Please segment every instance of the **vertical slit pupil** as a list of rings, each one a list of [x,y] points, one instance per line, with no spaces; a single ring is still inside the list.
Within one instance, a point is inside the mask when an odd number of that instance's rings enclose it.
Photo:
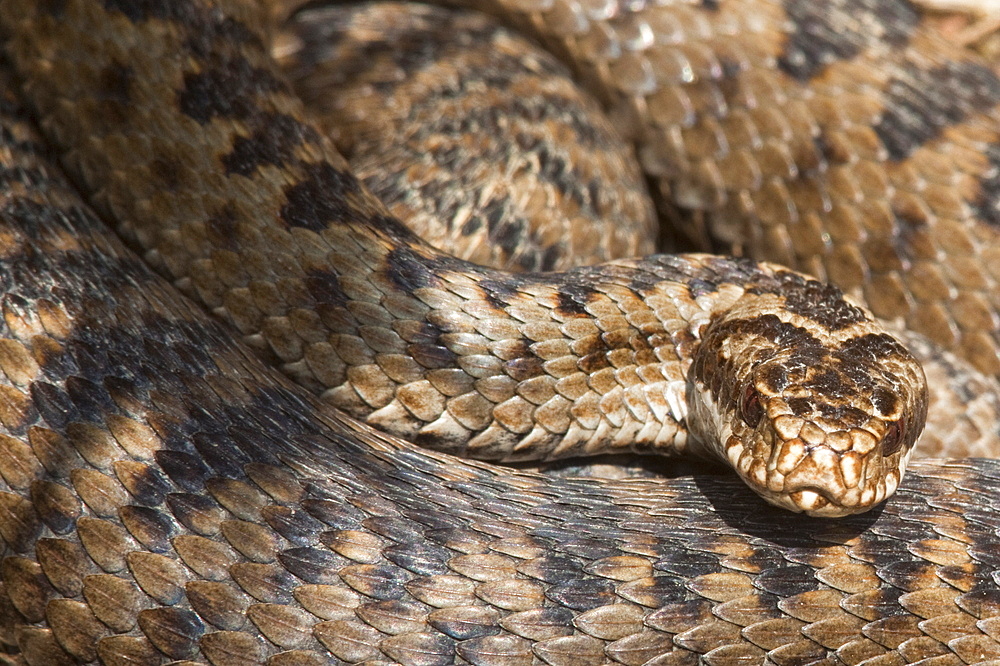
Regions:
[[[752,428],[757,426],[763,416],[763,409],[761,403],[759,394],[752,384],[747,386],[744,390],[740,405],[741,411],[741,415],[745,423]]]
[[[905,427],[902,420],[892,422],[882,440],[882,453],[884,457],[895,453],[901,448],[904,438]]]

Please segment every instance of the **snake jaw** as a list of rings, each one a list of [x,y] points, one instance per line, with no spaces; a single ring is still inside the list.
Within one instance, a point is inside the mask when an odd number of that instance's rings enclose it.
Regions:
[[[766,501],[791,511],[821,517],[835,517],[864,512],[890,497],[899,485],[908,457],[925,418],[926,383],[918,363],[888,335],[868,331],[834,340],[807,339],[813,346],[802,345],[803,335],[792,345],[782,347],[773,340],[755,339],[742,348],[721,346],[715,353],[714,370],[724,372],[728,380],[697,372],[703,368],[695,365],[694,397],[699,405],[692,408],[689,423],[698,440],[719,442],[717,454],[730,464],[744,481]]]
[[[768,502],[792,511],[805,513],[814,517],[840,517],[864,512],[887,499],[894,494],[902,478],[904,468],[909,456],[907,452],[896,469],[890,469],[874,483],[869,483],[864,486],[848,487],[840,486],[838,496],[831,492],[831,487],[828,482],[822,487],[805,482],[800,484],[795,483],[794,477],[786,479],[784,491],[765,498]]]
[[[825,446],[809,447],[799,438],[773,443],[767,446],[746,447],[738,436],[729,436],[726,446],[728,459],[741,478],[767,502],[793,512],[806,514],[815,517],[839,517],[863,512],[882,502],[894,493],[901,479],[901,470],[909,456],[908,451],[899,464],[882,475],[868,474],[868,460],[858,460],[857,456],[840,454]],[[761,463],[763,450],[770,450],[765,463]],[[756,442],[765,441],[766,437],[759,437]],[[764,430],[775,431],[765,426]]]
[[[726,438],[726,456],[741,477],[768,502],[792,511],[819,517],[838,517],[866,511],[891,496],[899,485],[917,433],[908,431],[906,395],[899,399],[883,396],[881,388],[871,391],[873,407],[867,414],[851,412],[834,419],[822,396],[804,391],[805,379],[799,378],[778,390],[765,379],[775,373],[766,365],[781,359],[760,364],[754,374],[758,378],[743,390],[737,412]],[[761,417],[748,419],[746,406],[749,402]]]

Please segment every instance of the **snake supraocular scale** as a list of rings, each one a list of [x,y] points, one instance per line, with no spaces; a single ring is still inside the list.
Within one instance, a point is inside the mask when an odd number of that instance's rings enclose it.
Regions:
[[[548,479],[419,451],[348,421],[277,376],[155,278],[105,233],[39,156],[39,143],[9,94],[4,105],[3,308],[3,508],[3,636],[29,664],[88,661],[147,663],[191,658],[220,663],[345,661],[554,663],[747,661],[856,663],[880,656],[901,663],[938,656],[970,663],[1000,654],[989,619],[998,612],[995,463],[920,464],[907,487],[879,513],[826,524],[780,513],[748,497],[733,507],[734,483],[715,480],[609,483]],[[247,7],[226,15],[196,4],[69,3],[8,3],[0,11],[26,90],[80,182],[135,241],[161,240],[149,257],[161,268],[189,274],[180,284],[241,324],[259,325],[280,357],[288,321],[298,333],[340,315],[384,317],[363,298],[373,294],[389,312],[415,317],[428,311],[397,291],[411,285],[426,299],[460,297],[532,319],[524,292],[573,323],[586,313],[618,323],[617,302],[642,310],[626,293],[658,287],[638,278],[694,277],[687,285],[668,281],[658,307],[700,308],[699,299],[756,296],[743,314],[705,331],[703,346],[718,346],[701,364],[757,364],[756,391],[799,380],[862,388],[877,412],[854,424],[859,438],[881,439],[890,460],[905,456],[921,423],[922,390],[886,392],[894,377],[920,373],[895,342],[863,321],[860,310],[840,301],[818,315],[806,305],[832,290],[782,269],[699,256],[686,263],[669,257],[578,271],[556,283],[542,276],[518,281],[441,257],[412,239],[359,188],[324,142],[296,120],[297,104],[274,75]],[[798,363],[781,370],[730,347],[717,329],[744,327],[777,302],[771,325]],[[800,396],[771,397],[728,384],[713,388],[713,399],[737,393],[741,429]],[[813,338],[797,337],[811,316],[837,344],[851,338],[826,374],[800,366],[818,361]],[[442,355],[447,330],[403,327],[402,337],[427,361]],[[674,354],[699,344],[701,327],[685,323],[668,332]],[[312,316],[298,305],[323,291],[355,297]],[[333,220],[341,234],[328,246],[318,225]],[[853,362],[872,354],[873,373],[858,378]],[[293,277],[254,282],[277,266]],[[154,212],[159,231],[131,225]],[[282,219],[283,228],[253,227],[253,219]],[[51,57],[64,47],[93,58]],[[219,271],[224,289],[208,279],[208,268]],[[359,271],[332,271],[317,258]],[[878,365],[890,350],[900,365]],[[195,240],[220,244],[206,254]],[[504,323],[488,329],[504,342]],[[306,260],[287,266],[282,253]]]

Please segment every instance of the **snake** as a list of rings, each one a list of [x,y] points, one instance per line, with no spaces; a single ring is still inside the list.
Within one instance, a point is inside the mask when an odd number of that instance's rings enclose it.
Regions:
[[[777,265],[703,255],[663,255],[550,274],[509,275],[433,251],[401,226],[352,176],[325,138],[310,129],[270,61],[255,5],[72,1],[5,4],[0,13],[7,50],[20,84],[5,73],[3,106],[2,313],[0,443],[3,643],[15,663],[161,663],[167,659],[227,663],[723,663],[772,661],[786,663],[975,663],[1000,656],[995,639],[997,463],[988,459],[916,464],[888,504],[925,415],[926,387],[914,358],[865,311],[832,287]],[[290,327],[303,336],[346,311],[367,322],[398,314],[395,330],[419,359],[440,361],[442,345],[477,347],[476,336],[488,338],[509,372],[537,378],[544,346],[519,355],[519,348],[547,341],[556,316],[598,358],[712,351],[680,367],[694,378],[690,412],[621,437],[681,450],[718,442],[746,482],[708,476],[669,480],[602,481],[542,476],[425,450],[367,426],[315,396]],[[225,319],[211,320],[107,232],[98,216],[109,216],[149,263]],[[833,485],[821,486],[811,469],[845,444],[858,439],[872,459],[838,455]],[[593,438],[569,428],[533,438],[572,449]],[[647,328],[667,342],[639,349],[615,327]],[[324,289],[335,301],[312,317],[299,305]],[[462,315],[491,314],[473,336],[452,306],[463,298]],[[71,185],[48,160],[54,149],[74,179]],[[844,516],[835,521],[791,514],[764,501],[821,516]],[[507,460],[510,441],[483,438]],[[872,411],[842,408],[831,408],[861,397]],[[505,335],[513,318],[525,324],[514,339]],[[446,422],[424,432],[456,434]],[[616,440],[598,424],[593,439]],[[99,215],[79,199],[87,191]],[[284,226],[255,227],[262,217]],[[285,374],[264,363],[270,353]]]
[[[73,169],[100,180],[88,186],[118,212],[120,233],[147,248],[144,258],[193,290],[206,307],[226,317],[247,337],[261,336],[287,372],[327,388],[325,394],[353,413],[352,393],[377,407],[367,421],[449,451],[502,461],[613,450],[713,451],[766,498],[794,510],[833,516],[869,508],[893,492],[926,415],[926,386],[916,360],[869,316],[830,287],[783,269],[703,256],[663,256],[574,269],[567,273],[514,275],[477,267],[442,254],[413,236],[364,189],[326,141],[282,108],[299,100],[264,80],[268,51],[246,52],[238,40],[213,40],[224,52],[190,53],[201,64],[191,71],[164,72],[166,87],[180,90],[176,105],[153,107],[153,114],[178,109],[185,124],[225,129],[217,150],[200,150],[202,165],[187,146],[213,140],[213,131],[161,141],[129,120],[155,128],[171,121],[109,111],[102,90],[88,114],[83,103],[85,77],[74,71],[31,79],[40,85],[27,87],[39,109],[65,108],[57,99],[73,99],[75,121],[59,125],[80,135],[59,137],[66,145],[105,144]],[[130,76],[129,70],[166,68],[160,53],[147,50],[141,30],[114,38],[89,65],[131,105],[132,88],[155,80]],[[41,18],[33,36],[13,46],[15,58],[43,69],[78,61],[68,54],[46,53],[38,32],[79,31],[79,21]],[[204,181],[220,162],[226,195],[204,189]],[[209,40],[212,28],[204,19],[198,39]],[[179,34],[167,52],[189,46]],[[245,103],[236,93],[248,87]]]

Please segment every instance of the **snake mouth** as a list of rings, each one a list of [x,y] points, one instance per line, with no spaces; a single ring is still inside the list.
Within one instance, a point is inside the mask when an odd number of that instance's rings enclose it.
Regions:
[[[764,499],[772,504],[791,511],[808,515],[812,517],[826,517],[833,518],[847,516],[867,511],[887,497],[892,492],[881,492],[873,491],[873,499],[869,502],[845,503],[839,498],[831,497],[827,489],[813,486],[798,489],[793,491],[773,494],[760,493]]]
[[[859,457],[852,452],[838,452],[824,445],[806,447],[800,439],[772,442],[769,446],[758,440],[757,447],[746,447],[738,437],[730,437],[727,447],[727,457],[738,474],[748,486],[769,503],[790,511],[816,517],[842,517],[867,511],[891,496],[899,485],[908,455],[904,455],[900,461],[867,456]],[[789,449],[798,451],[793,463],[789,463],[787,453]]]

